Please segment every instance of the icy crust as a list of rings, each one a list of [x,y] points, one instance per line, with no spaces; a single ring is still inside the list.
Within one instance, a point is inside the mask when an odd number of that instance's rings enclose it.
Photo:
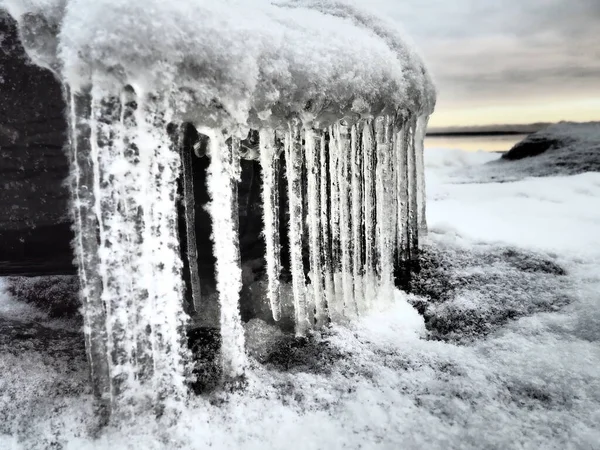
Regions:
[[[102,74],[107,88],[117,89],[130,85],[142,92],[167,91],[183,119],[202,126],[227,125],[233,127],[275,128],[296,116],[321,128],[342,117],[353,122],[359,118],[393,113],[400,110],[420,115],[432,113],[435,101],[435,89],[420,57],[410,48],[392,24],[368,14],[345,2],[304,0],[273,3],[265,0],[183,1],[141,0],[124,2],[119,0],[0,0],[21,25],[21,33],[38,39],[28,39],[25,44],[35,62],[56,69],[73,90],[82,90]],[[43,46],[52,32],[57,33],[57,45]]]

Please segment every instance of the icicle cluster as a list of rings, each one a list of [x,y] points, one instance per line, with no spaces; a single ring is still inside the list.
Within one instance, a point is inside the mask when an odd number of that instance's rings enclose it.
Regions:
[[[94,390],[102,408],[113,417],[124,418],[153,407],[159,415],[167,408],[178,410],[177,406],[186,396],[185,375],[188,356],[182,341],[184,329],[180,249],[177,222],[177,181],[180,171],[180,157],[167,128],[170,108],[164,98],[137,95],[130,88],[116,94],[94,87],[83,92],[67,94],[71,127],[70,157],[72,165],[76,240],[75,247],[82,287],[84,328]]]
[[[285,152],[289,214],[290,265],[297,335],[305,335],[310,328],[321,328],[331,320],[350,319],[368,310],[376,298],[390,294],[398,270],[406,269],[417,256],[419,234],[426,231],[424,213],[423,140],[427,117],[416,118],[408,113],[361,120],[353,124],[338,123],[326,129],[305,128],[299,121],[291,122],[285,131],[261,130],[261,160],[263,174],[264,223],[267,254],[268,293],[274,320],[279,320],[281,312],[280,285],[281,260],[279,251],[278,216],[275,210],[279,204],[276,180],[278,153],[274,143],[281,138]],[[304,266],[303,251],[307,247],[309,267]]]
[[[70,148],[76,254],[83,291],[86,345],[95,395],[103,408],[122,418],[150,405],[160,413],[185,398],[184,382],[189,358],[184,341],[184,288],[193,300],[185,312],[198,312],[202,305],[195,232],[195,212],[191,155],[184,151],[180,123],[190,123],[210,138],[209,188],[222,342],[221,359],[225,378],[237,380],[245,368],[244,336],[239,310],[241,282],[237,187],[240,176],[240,139],[250,128],[259,130],[269,302],[275,322],[284,314],[280,276],[282,271],[279,209],[283,207],[279,190],[279,174],[285,171],[294,319],[298,335],[360,315],[393,287],[395,275],[417,257],[419,234],[426,231],[423,166],[423,139],[428,117],[435,105],[435,88],[418,54],[404,42],[395,25],[338,0],[284,0],[276,2],[224,0],[218,2],[143,0],[4,0],[3,4],[19,24],[24,46],[34,62],[53,71],[63,81],[71,125]]]

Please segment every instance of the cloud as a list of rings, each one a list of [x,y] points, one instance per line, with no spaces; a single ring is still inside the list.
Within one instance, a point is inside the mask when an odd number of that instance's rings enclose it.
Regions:
[[[440,91],[439,108],[451,108],[457,106],[492,104],[496,102],[522,104],[526,101],[535,102],[564,98],[573,99],[600,98],[600,48],[598,37],[600,26],[600,0],[506,0],[502,1],[460,0],[360,0],[364,4],[376,9],[401,23],[419,47],[434,75]]]

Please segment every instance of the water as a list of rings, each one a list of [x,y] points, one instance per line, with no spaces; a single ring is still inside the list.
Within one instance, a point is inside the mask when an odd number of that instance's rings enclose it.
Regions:
[[[504,152],[509,150],[517,143],[524,139],[528,135],[524,134],[508,134],[504,135],[499,135],[487,136],[483,135],[465,136],[427,136],[425,140],[425,148],[428,149],[438,148],[459,149],[467,151]]]

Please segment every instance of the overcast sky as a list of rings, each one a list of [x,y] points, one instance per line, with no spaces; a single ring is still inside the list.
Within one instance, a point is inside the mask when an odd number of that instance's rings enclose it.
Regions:
[[[434,75],[439,89],[438,107],[431,123],[433,126],[480,125],[495,123],[524,123],[565,120],[600,120],[600,0],[358,0],[401,22],[407,33],[416,43]]]

